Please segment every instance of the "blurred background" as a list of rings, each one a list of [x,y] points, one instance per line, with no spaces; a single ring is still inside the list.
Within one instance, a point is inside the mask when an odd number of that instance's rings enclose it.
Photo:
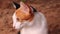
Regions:
[[[20,1],[22,1],[34,7],[39,11],[43,13],[46,17],[48,25],[48,33],[51,34],[60,34],[60,0],[4,0],[0,0],[0,34],[17,34],[19,32],[15,30],[12,28],[12,16],[15,10],[15,9],[12,4],[13,1],[14,1],[19,4]]]

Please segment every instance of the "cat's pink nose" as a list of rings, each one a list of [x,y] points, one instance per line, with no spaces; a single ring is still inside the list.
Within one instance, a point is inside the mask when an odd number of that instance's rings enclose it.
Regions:
[[[14,28],[15,28],[14,24],[13,27]]]

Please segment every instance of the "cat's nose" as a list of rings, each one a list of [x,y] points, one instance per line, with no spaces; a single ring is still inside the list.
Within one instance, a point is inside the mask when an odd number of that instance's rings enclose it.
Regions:
[[[13,24],[13,28],[15,28],[15,24]]]
[[[15,27],[12,28],[15,29]]]
[[[15,29],[15,26],[13,26],[13,29]]]

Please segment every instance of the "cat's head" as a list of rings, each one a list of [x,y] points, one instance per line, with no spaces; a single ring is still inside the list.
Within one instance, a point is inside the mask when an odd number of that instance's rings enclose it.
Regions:
[[[18,4],[14,2],[14,6],[16,9],[15,14],[16,12],[17,20],[21,21],[31,19],[29,18],[33,17],[33,11],[31,7],[26,4],[22,2],[19,3],[21,4]]]
[[[33,20],[34,16],[33,10],[34,12],[35,10],[33,7],[26,4],[22,2],[19,3],[21,4],[18,4],[14,2],[13,1],[13,5],[16,9],[13,15],[13,26],[15,29],[19,29],[26,25],[31,25],[33,23],[31,21]],[[29,24],[26,24],[27,23]]]

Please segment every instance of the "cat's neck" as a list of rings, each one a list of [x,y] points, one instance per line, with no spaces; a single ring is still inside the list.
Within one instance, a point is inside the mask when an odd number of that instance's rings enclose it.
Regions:
[[[34,14],[32,15],[31,16],[28,20],[30,22],[33,20],[34,16]]]

